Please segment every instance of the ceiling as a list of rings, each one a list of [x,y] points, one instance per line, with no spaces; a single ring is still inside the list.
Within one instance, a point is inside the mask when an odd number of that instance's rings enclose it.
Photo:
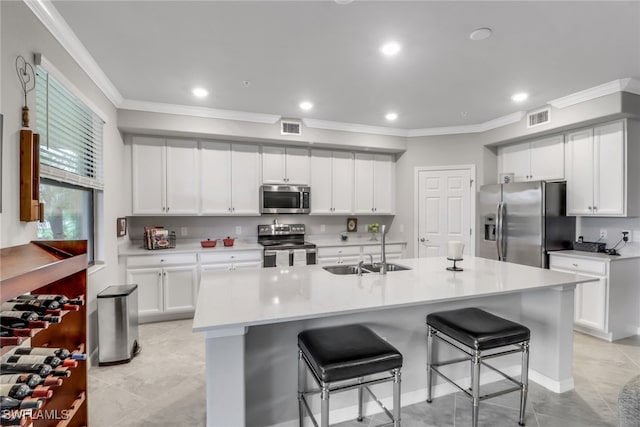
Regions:
[[[446,1],[355,1],[344,6],[331,1],[56,1],[52,3],[121,95],[128,100],[202,107],[404,129],[420,129],[478,124],[520,111],[539,107],[551,100],[618,79],[631,77],[640,80],[640,2]],[[379,50],[382,43],[395,40],[403,47],[395,57],[384,57]],[[493,29],[492,37],[481,41],[470,41],[469,33],[484,26]],[[209,96],[197,100],[190,91],[197,85],[208,89]],[[518,104],[510,99],[515,92],[528,92],[531,97]],[[307,99],[315,105],[309,112],[299,109],[299,103]],[[399,115],[392,123],[383,116],[392,111]]]

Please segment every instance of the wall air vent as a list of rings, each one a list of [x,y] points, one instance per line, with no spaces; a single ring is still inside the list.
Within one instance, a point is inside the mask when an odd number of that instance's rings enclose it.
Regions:
[[[527,114],[527,128],[530,128],[545,124],[550,123],[550,108],[544,108],[546,109],[536,111],[531,113]]]
[[[301,135],[301,122],[297,121],[285,120],[281,120],[281,134],[284,135]]]

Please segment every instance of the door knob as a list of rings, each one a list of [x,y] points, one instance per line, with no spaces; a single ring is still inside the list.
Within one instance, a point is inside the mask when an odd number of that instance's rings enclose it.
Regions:
[[[426,240],[424,237],[420,239],[420,242],[425,242]]]

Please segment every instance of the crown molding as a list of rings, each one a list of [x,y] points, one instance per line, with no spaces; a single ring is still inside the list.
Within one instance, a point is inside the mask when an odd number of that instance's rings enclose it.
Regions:
[[[433,128],[417,129],[408,130],[408,137],[434,136],[443,135],[479,133],[518,122],[526,115],[526,112],[520,111],[517,112],[478,124],[458,126]]]
[[[273,124],[280,120],[282,116],[270,114],[256,113],[192,106],[151,102],[145,101],[124,99],[118,109],[171,114],[196,117],[242,121],[269,124]]]
[[[358,124],[321,120],[305,118],[302,121],[306,127],[310,128],[341,131],[392,136],[408,137],[408,130],[399,128],[393,128]]]
[[[563,108],[604,96],[615,93],[625,91],[637,94],[640,94],[640,83],[638,80],[631,78],[624,78],[606,83],[556,99],[550,101],[547,103],[556,108]]]
[[[116,108],[122,103],[123,98],[117,89],[101,69],[83,44],[78,38],[54,6],[50,0],[23,0],[28,7],[84,71]]]
[[[624,81],[622,90],[626,92],[633,93],[633,94],[640,95],[640,80],[632,78],[622,79],[623,83]]]

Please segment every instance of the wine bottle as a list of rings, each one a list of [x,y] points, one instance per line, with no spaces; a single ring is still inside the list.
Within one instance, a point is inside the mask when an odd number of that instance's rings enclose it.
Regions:
[[[51,356],[55,356],[63,360],[69,358],[76,360],[86,360],[86,354],[82,353],[74,353],[70,352],[66,349],[62,348],[36,347],[19,347],[14,350],[14,354],[19,355],[32,355]]]
[[[0,384],[26,384],[30,387],[33,388],[39,385],[52,386],[62,386],[62,379],[50,376],[43,378],[36,374],[2,374],[0,377]]]
[[[70,299],[64,295],[54,294],[24,294],[17,297],[17,299],[22,300],[30,300],[34,299],[39,301],[40,300],[53,300],[58,301],[59,304],[64,305],[62,304],[84,305],[84,300],[78,298],[74,299]]]
[[[35,335],[35,330],[30,329],[26,328],[14,328],[6,327],[0,324],[0,337],[31,337]]]
[[[1,411],[0,412],[0,426],[21,426],[23,422],[23,418],[20,413],[12,413],[11,410],[6,409]]]
[[[21,329],[48,328],[50,322],[35,320],[30,321],[15,317],[6,317],[2,316],[0,319],[0,325],[5,327],[17,329]]]
[[[23,373],[28,374],[36,374],[41,377],[45,377],[49,375],[53,374],[53,370],[50,365],[41,363],[37,364],[28,364],[6,363],[2,362],[4,363],[0,363],[0,370],[5,374]]]
[[[38,409],[42,407],[43,403],[41,399],[26,398],[21,400],[13,398],[6,396],[0,396],[0,409],[4,410],[13,409]]]
[[[54,315],[58,316],[61,314],[61,310],[59,309],[52,310],[40,305],[33,304],[29,304],[24,301],[8,301],[0,304],[0,311],[10,311],[14,310],[23,311],[31,311],[35,312],[40,315]]]
[[[42,398],[48,399],[52,397],[53,393],[47,386],[36,386],[36,388],[32,388],[25,384],[0,384],[0,395],[4,396],[8,396],[13,398],[22,400],[27,397]]]
[[[40,320],[38,318],[38,314],[32,311],[0,311],[0,317],[16,318],[28,321]]]
[[[46,310],[61,310],[61,304],[56,300],[39,300],[35,298],[29,299],[13,299],[8,302],[22,303],[42,307]]]
[[[76,360],[69,359],[63,360],[55,356],[39,355],[19,355],[14,353],[8,357],[4,360],[6,363],[29,364],[39,364],[41,363],[50,365],[53,368],[57,368],[58,366],[69,367],[77,367],[78,364]]]

